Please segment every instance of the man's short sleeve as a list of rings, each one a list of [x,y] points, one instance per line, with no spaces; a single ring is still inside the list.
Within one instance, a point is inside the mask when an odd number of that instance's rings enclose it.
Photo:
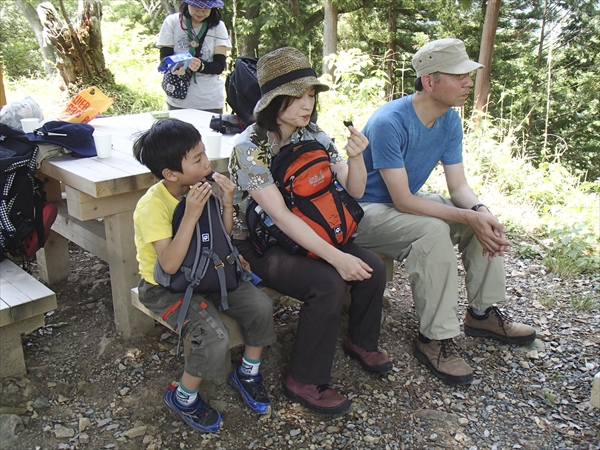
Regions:
[[[450,110],[448,114],[446,151],[442,155],[440,159],[443,165],[451,165],[460,163],[463,161],[462,154],[462,145],[463,137],[462,124],[459,116],[454,110]]]

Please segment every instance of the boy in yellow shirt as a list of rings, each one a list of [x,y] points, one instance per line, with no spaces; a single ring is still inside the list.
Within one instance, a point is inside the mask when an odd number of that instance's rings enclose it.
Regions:
[[[154,278],[154,267],[157,261],[166,273],[173,274],[179,270],[190,246],[195,227],[212,193],[211,184],[206,182],[212,171],[200,134],[193,125],[176,119],[160,119],[137,139],[133,149],[136,159],[147,167],[160,181],[150,188],[137,204],[134,214],[135,240],[140,271],[139,298],[146,307],[158,314],[175,330],[183,293],[173,292],[158,284]],[[197,394],[202,379],[218,379],[224,375],[225,356],[229,346],[229,332],[220,319],[217,308],[221,301],[221,292],[193,293],[181,332],[191,343],[191,349],[186,357],[184,371],[178,387],[170,386],[164,397],[165,403],[193,428],[202,432],[216,432],[222,427],[221,413],[209,405]],[[270,400],[265,391],[259,369],[262,348],[276,341],[272,312],[272,300],[249,282],[240,281],[237,288],[227,294],[228,309],[223,312],[240,322],[246,345],[241,364],[230,376],[229,382],[241,395],[250,408],[260,414],[270,413]],[[222,220],[226,231],[230,235],[233,225],[233,200],[234,184],[225,176],[214,172],[214,182],[218,185],[222,204]],[[173,236],[173,212],[184,195],[186,208],[178,231]]]

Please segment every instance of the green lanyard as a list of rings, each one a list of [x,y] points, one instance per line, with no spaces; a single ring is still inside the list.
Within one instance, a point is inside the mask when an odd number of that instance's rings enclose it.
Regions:
[[[196,55],[196,48],[201,46],[203,41],[203,37],[205,34],[207,26],[207,22],[208,21],[204,20],[198,33],[194,34],[192,25],[190,17],[186,17],[187,32],[189,40],[189,53],[195,57]],[[196,77],[196,72],[193,72],[193,78],[195,83],[197,84]],[[201,47],[199,50],[201,51]]]

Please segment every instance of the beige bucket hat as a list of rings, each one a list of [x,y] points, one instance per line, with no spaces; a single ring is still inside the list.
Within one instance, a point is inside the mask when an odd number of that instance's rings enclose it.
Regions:
[[[254,109],[255,114],[267,107],[275,97],[285,95],[295,97],[301,97],[309,88],[314,87],[316,93],[329,90],[328,86],[320,83],[306,56],[295,47],[284,47],[268,53],[261,57],[257,64],[257,76],[261,91],[261,97]]]
[[[436,72],[440,72],[452,74],[459,74],[468,73],[484,67],[483,65],[470,60],[464,44],[460,39],[452,38],[445,38],[428,43],[418,50],[413,57],[412,64],[418,78],[424,75]]]

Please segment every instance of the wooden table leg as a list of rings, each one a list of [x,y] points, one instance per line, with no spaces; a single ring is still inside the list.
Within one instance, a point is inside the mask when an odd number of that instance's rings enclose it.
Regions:
[[[70,271],[70,257],[68,249],[68,240],[52,230],[50,235],[43,248],[39,249],[36,254],[39,276],[41,281],[49,285],[54,284],[68,278]]]
[[[40,280],[49,285],[59,282],[67,278],[70,273],[70,257],[68,249],[68,240],[52,230],[43,248],[37,251],[36,256]],[[48,201],[53,202],[61,201],[62,197],[60,182],[42,174],[37,175],[44,183],[44,189]]]
[[[124,339],[147,334],[154,329],[154,320],[134,307],[131,301],[131,289],[137,285],[140,279],[134,239],[133,211],[129,211],[105,217],[106,240],[111,282],[114,312],[117,331],[122,333]]]

